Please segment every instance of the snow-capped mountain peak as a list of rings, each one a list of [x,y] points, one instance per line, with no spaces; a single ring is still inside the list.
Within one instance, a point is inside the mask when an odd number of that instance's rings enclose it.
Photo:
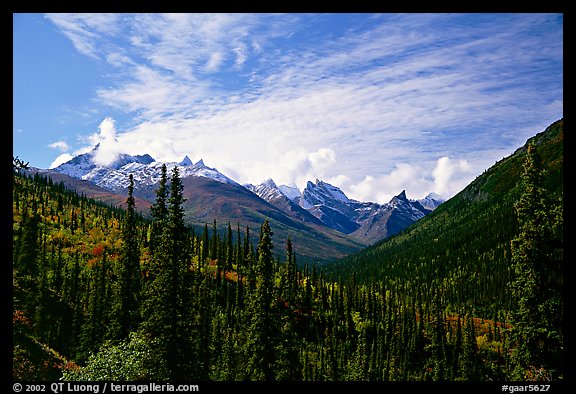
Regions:
[[[272,189],[276,189],[279,190],[278,186],[275,183],[270,177],[269,179],[268,179],[261,184],[264,185]]]
[[[438,194],[432,193],[420,200],[408,200],[405,189],[392,198],[389,203],[381,204],[352,200],[339,188],[319,179],[308,183],[302,193],[296,186],[277,185],[271,178],[258,185],[245,185],[246,188],[291,217],[305,222],[327,227],[360,240],[374,242],[399,231],[427,214],[443,201]],[[214,168],[208,167],[202,159],[195,163],[186,154],[182,161],[164,163],[155,161],[150,155],[117,154],[110,164],[102,165],[103,161],[97,159],[101,147],[97,145],[89,152],[77,156],[52,170],[80,179],[85,180],[116,193],[125,194],[129,181],[129,175],[134,175],[135,189],[147,194],[160,181],[162,165],[166,165],[169,174],[175,166],[179,168],[181,178],[201,177],[236,186],[241,186]]]
[[[302,194],[302,198],[300,200],[300,205],[307,210],[313,206],[322,205],[329,205],[327,206],[342,204],[347,204],[351,202],[348,198],[342,191],[342,190],[326,182],[317,179],[313,184],[310,180]]]
[[[445,200],[442,196],[436,193],[432,192],[422,199],[418,200],[423,207],[427,209],[432,210],[436,209],[439,205],[443,203]]]
[[[132,156],[127,154],[119,154],[111,164],[106,166],[98,165],[94,158],[99,148],[98,144],[90,152],[82,154],[55,168],[54,171],[66,174],[75,178],[86,180],[104,188],[115,191],[127,188],[129,175],[132,174],[136,185],[153,185],[160,180],[162,164],[166,164],[168,171],[178,165],[180,169],[180,176],[184,178],[192,176],[209,178],[218,182],[238,185],[236,182],[222,174],[215,169],[206,166],[202,159],[194,165],[187,155],[180,163],[172,162],[166,163],[156,162],[149,154]]]
[[[283,194],[291,200],[294,201],[298,200],[302,195],[301,191],[295,186],[281,185],[278,187],[282,194]]]
[[[274,199],[285,197],[283,193],[279,189],[273,180],[269,178],[269,179],[258,185],[247,184],[243,186],[263,199],[269,202]]]
[[[323,188],[325,190],[335,199],[339,201],[344,203],[348,203],[350,201],[349,199],[340,188],[337,187],[322,181],[316,180],[316,185]]]
[[[186,155],[183,160],[179,163],[179,165],[184,166],[192,166],[193,164],[193,163],[188,156],[189,155]]]

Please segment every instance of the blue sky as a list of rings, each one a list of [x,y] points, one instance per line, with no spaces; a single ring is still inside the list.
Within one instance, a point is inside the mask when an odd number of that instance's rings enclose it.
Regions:
[[[349,197],[366,201],[386,202],[405,188],[409,198],[420,198],[433,191],[449,198],[501,158],[510,154],[530,137],[563,116],[563,19],[561,14],[424,14],[13,14],[13,153],[40,169],[54,166],[101,143],[104,161],[113,159],[118,153],[148,154],[161,161],[179,161],[187,154],[194,162],[201,160],[241,183],[260,183],[270,176],[278,184],[297,185],[301,190],[308,180],[319,178],[340,187]]]

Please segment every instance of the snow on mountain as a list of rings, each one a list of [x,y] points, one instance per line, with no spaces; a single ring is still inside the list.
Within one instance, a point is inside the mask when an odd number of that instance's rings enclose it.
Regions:
[[[278,186],[273,180],[269,178],[261,184],[257,185],[247,184],[243,186],[258,195],[260,197],[269,202],[274,199],[277,199],[282,197],[286,198],[294,203],[298,204],[298,200],[302,195],[298,188],[292,186],[282,185]]]
[[[425,216],[429,212],[417,201],[410,201],[406,196],[405,189],[400,194],[392,198],[389,203],[391,207],[403,212],[406,215],[414,221],[415,221]]]
[[[349,204],[351,201],[339,188],[317,179],[315,183],[308,182],[300,200],[300,204],[303,208],[308,209],[312,208],[313,206],[324,205],[330,206],[337,209],[337,205]]]
[[[282,185],[281,185],[277,188],[279,188],[280,192],[290,199],[290,200],[295,201],[300,198],[302,194],[298,188],[294,186]]]
[[[99,148],[98,144],[92,151],[82,154],[55,168],[54,171],[59,172],[80,179],[89,181],[101,187],[114,191],[126,189],[129,183],[128,176],[133,174],[136,189],[141,185],[154,185],[160,180],[162,164],[166,164],[168,175],[174,167],[178,165],[181,179],[192,176],[209,178],[222,183],[238,185],[236,182],[222,174],[215,169],[206,166],[202,160],[194,165],[187,155],[180,163],[173,162],[163,163],[157,162],[148,154],[134,156],[122,153],[110,166],[99,166],[94,161],[94,156]]]
[[[257,185],[248,184],[243,186],[245,187],[266,201],[270,202],[272,200],[278,198],[285,197],[278,187],[271,178],[261,184]]]
[[[370,202],[361,202],[349,199],[340,188],[318,179],[314,182],[308,182],[306,187],[302,192],[296,187],[283,185],[278,186],[271,178],[259,185],[245,185],[243,186],[292,218],[296,218],[304,222],[322,225],[349,235],[362,242],[375,242],[400,231],[430,212],[443,201],[440,195],[432,193],[420,200],[408,200],[405,190],[391,199],[389,203],[381,204]],[[78,156],[52,170],[76,178],[89,181],[96,185],[121,194],[125,193],[129,182],[129,175],[133,174],[136,190],[149,190],[160,181],[162,164],[166,164],[169,177],[173,167],[178,166],[181,178],[196,177],[205,177],[221,183],[237,186],[241,186],[214,168],[207,167],[201,159],[195,165],[187,155],[179,162],[164,163],[155,161],[150,155],[136,155],[120,154],[110,165],[102,166],[96,164],[94,158],[99,148],[98,144],[92,151]]]
[[[184,159],[178,164],[181,166],[192,166],[193,164],[193,163],[187,155],[186,155]]]
[[[432,192],[422,199],[418,200],[423,207],[430,210],[434,210],[435,209],[441,204],[445,201],[439,194]]]
[[[371,202],[361,202],[349,199],[339,188],[317,179],[315,183],[309,182],[299,201],[300,206],[307,210],[329,227],[353,236],[360,240],[374,242],[399,231],[428,214],[432,211],[426,208],[418,201],[408,199],[404,190],[385,204],[379,204]]]

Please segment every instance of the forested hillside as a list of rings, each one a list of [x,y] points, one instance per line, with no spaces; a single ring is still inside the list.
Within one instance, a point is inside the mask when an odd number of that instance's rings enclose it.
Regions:
[[[472,194],[469,188],[404,233],[338,265],[329,277],[317,267],[297,267],[291,238],[280,244],[272,244],[270,223],[265,219],[259,230],[231,224],[223,237],[213,230],[217,223],[194,230],[185,226],[183,189],[177,167],[169,174],[164,171],[148,221],[136,214],[131,186],[124,211],[78,195],[42,176],[22,176],[16,168],[13,175],[13,277],[14,379],[117,380],[374,380],[463,380],[558,379],[563,375],[556,363],[533,364],[531,356],[538,349],[518,347],[531,325],[529,314],[509,316],[511,302],[525,306],[527,300],[541,301],[547,294],[514,292],[516,298],[507,296],[508,282],[520,284],[523,277],[520,247],[510,248],[510,240],[518,233],[518,222],[529,231],[526,213],[514,209],[514,201],[527,194],[528,180],[510,192],[492,198],[490,192],[499,188],[498,171],[485,174],[471,185],[479,190]],[[554,125],[560,133],[537,145],[537,152],[561,152],[561,123]],[[526,154],[521,153],[509,167],[520,176]],[[511,255],[518,270],[510,273]],[[520,236],[515,245],[528,245]],[[531,345],[541,339],[536,337],[526,342]],[[550,194],[553,203],[561,194]]]
[[[444,312],[448,315],[461,315],[466,311],[479,318],[508,323],[511,311],[517,308],[518,302],[510,285],[516,278],[513,262],[514,252],[511,242],[524,231],[518,217],[526,201],[519,202],[524,194],[530,193],[523,178],[528,147],[532,145],[536,169],[539,174],[539,209],[544,211],[535,230],[537,235],[544,239],[550,254],[562,263],[563,153],[563,120],[559,120],[531,139],[512,155],[498,162],[475,179],[469,186],[425,217],[398,235],[327,266],[328,276],[339,281],[353,277],[360,283],[380,282],[393,291],[407,294],[422,293],[429,294],[440,291]],[[561,294],[561,268],[555,263],[542,269],[542,287],[553,278],[557,293]],[[523,208],[526,216],[538,215],[536,209]],[[562,316],[562,311],[555,310],[556,314]]]

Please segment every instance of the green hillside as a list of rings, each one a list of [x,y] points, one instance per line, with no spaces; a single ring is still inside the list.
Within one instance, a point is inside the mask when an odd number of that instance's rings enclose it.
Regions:
[[[508,157],[503,159],[479,176],[462,191],[397,236],[385,240],[367,249],[337,261],[325,269],[332,278],[346,279],[353,275],[358,282],[382,281],[389,289],[422,287],[425,292],[432,288],[443,288],[446,305],[453,310],[474,310],[479,317],[492,318],[500,311],[509,310],[510,298],[507,293],[507,284],[510,279],[511,240],[518,233],[518,224],[513,207],[521,192],[521,176],[528,143],[534,143],[545,173],[544,186],[552,200],[562,199],[563,187],[563,120],[559,120],[540,133],[528,140],[527,144]]]

